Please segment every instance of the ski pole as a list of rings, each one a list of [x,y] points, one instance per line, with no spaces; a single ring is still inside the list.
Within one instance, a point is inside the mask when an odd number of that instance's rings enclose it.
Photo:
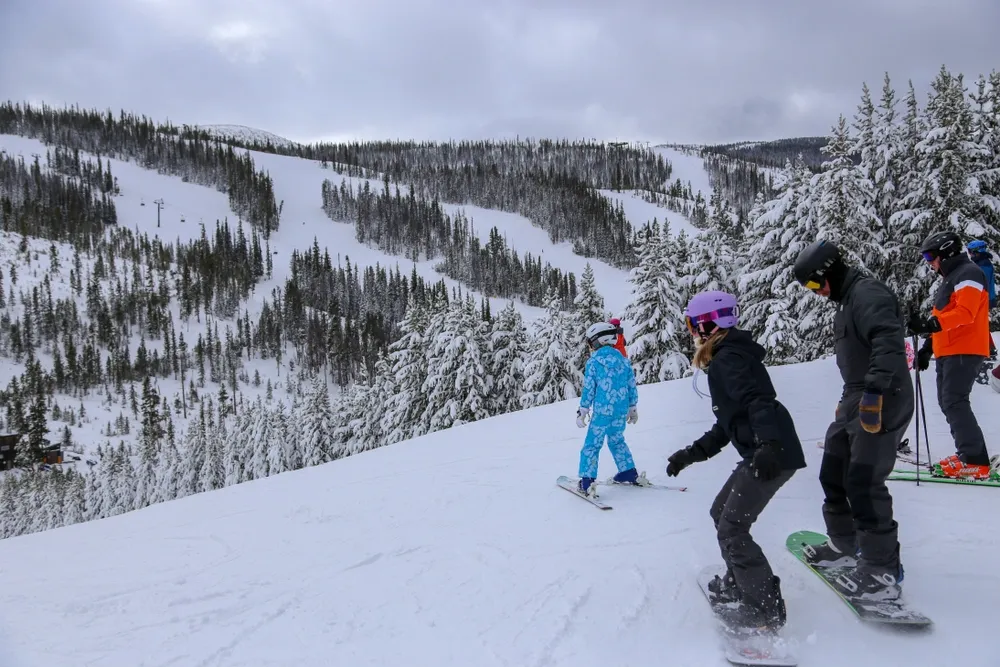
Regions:
[[[930,470],[932,466],[931,459],[931,455],[929,447],[929,438],[925,408],[925,404],[922,391],[922,384],[921,386],[919,397],[919,408],[921,415],[921,422],[923,423],[924,435],[924,442],[927,454],[927,465]]]
[[[918,407],[921,402],[921,390],[919,362],[917,358],[917,337],[914,333],[912,337],[912,345],[914,353],[913,363],[915,374],[915,396]],[[915,409],[916,465],[916,485],[920,486],[920,413],[919,409]]]

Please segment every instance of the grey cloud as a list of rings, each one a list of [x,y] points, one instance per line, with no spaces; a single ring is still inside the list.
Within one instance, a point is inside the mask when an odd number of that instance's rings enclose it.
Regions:
[[[887,70],[901,92],[910,78],[922,93],[942,63],[971,79],[1000,64],[1000,44],[993,33],[1000,22],[1000,4],[992,0],[953,0],[945,11],[929,0],[845,0],[832,4],[792,0],[746,1],[607,0],[371,0],[348,4],[314,0],[91,0],[5,0],[0,9],[0,97],[127,109],[176,122],[248,124],[301,140],[340,136],[432,139],[495,136],[558,136],[713,142],[826,133],[839,113],[853,114],[863,80],[877,90]]]

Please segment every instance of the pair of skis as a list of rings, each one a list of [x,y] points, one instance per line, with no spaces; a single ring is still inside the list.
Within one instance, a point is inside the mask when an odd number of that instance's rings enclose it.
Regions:
[[[580,492],[578,485],[579,480],[570,478],[567,476],[559,476],[556,482],[559,487],[564,489],[576,496],[585,500],[601,510],[610,510],[614,508],[602,500],[599,495],[595,496],[590,495]],[[646,484],[638,485],[619,483],[610,480],[602,482],[594,482],[599,486],[610,486],[636,488],[644,488],[660,490],[686,491],[688,487],[662,485],[647,482]]]
[[[933,469],[924,461],[919,462],[907,452],[902,450],[896,455],[899,462],[919,466],[919,470],[894,469],[890,474],[887,479],[891,481],[906,481],[965,485],[969,486],[1000,487],[1000,455],[994,455],[990,460],[991,476],[986,479],[952,478],[934,473]]]
[[[721,566],[708,566],[698,574],[698,583],[713,609],[725,644],[726,659],[733,664],[740,665],[794,667],[799,663],[794,647],[776,631],[765,629],[747,628],[740,625],[730,604],[713,604],[713,597],[708,589],[708,584],[716,576],[724,576],[725,568]],[[786,538],[786,548],[811,571],[823,580],[854,613],[858,619],[864,622],[888,626],[914,628],[926,628],[933,624],[931,619],[912,608],[900,598],[892,600],[870,601],[850,597],[843,594],[834,582],[851,568],[827,568],[815,567],[806,562],[803,551],[806,546],[823,544],[827,539],[826,535],[811,531],[796,531]]]

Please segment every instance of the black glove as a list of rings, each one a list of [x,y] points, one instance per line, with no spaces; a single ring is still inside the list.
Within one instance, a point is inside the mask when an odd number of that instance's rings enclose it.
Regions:
[[[916,365],[919,371],[923,371],[927,370],[931,359],[933,355],[933,349],[931,340],[927,339],[918,351],[916,357]]]
[[[683,469],[695,462],[705,461],[708,458],[702,449],[695,444],[677,451],[668,458],[668,464],[666,468],[667,475],[671,477],[677,476]]]
[[[907,325],[910,334],[920,335],[940,332],[942,329],[938,320],[934,315],[927,318],[923,318],[916,313],[912,313],[909,318]]]
[[[776,478],[781,472],[781,468],[778,456],[779,444],[775,442],[767,442],[760,444],[754,454],[750,468],[756,478],[766,481],[770,481]]]

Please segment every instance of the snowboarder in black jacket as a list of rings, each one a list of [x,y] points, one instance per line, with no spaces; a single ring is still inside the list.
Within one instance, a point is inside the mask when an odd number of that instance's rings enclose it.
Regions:
[[[835,580],[840,592],[851,597],[876,600],[898,598],[903,574],[891,496],[885,482],[896,461],[897,448],[914,414],[914,396],[905,349],[903,314],[896,295],[882,282],[845,263],[840,248],[828,241],[817,241],[800,252],[793,269],[796,280],[808,289],[837,303],[833,331],[836,360],[843,380],[843,393],[835,412],[835,420],[827,429],[819,478],[825,494],[823,510],[829,541],[803,550],[807,560],[815,566],[852,568]]]
[[[787,620],[780,585],[761,549],[750,534],[750,528],[775,494],[805,463],[802,448],[789,412],[776,398],[776,393],[763,362],[765,351],[746,331],[738,329],[738,305],[735,297],[724,292],[703,292],[694,296],[686,310],[686,322],[696,342],[695,366],[706,371],[716,424],[691,445],[672,454],[668,459],[667,474],[672,477],[691,464],[712,458],[731,442],[742,458],[721,489],[710,510],[727,570],[723,579],[718,577],[708,586],[717,602],[739,602],[740,625],[779,629]]]

